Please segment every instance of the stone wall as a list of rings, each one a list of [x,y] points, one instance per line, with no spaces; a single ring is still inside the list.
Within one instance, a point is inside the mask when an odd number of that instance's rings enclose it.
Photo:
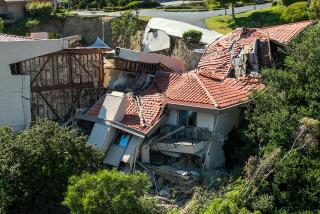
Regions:
[[[91,44],[95,41],[96,37],[104,38],[104,41],[109,45],[113,46],[112,39],[111,25],[111,21],[112,17],[87,17],[73,16],[69,16],[64,18],[51,18],[47,21],[45,23],[41,23],[31,28],[29,32],[52,32],[56,33],[62,37],[65,37],[75,35],[80,35],[85,40],[87,44]]]

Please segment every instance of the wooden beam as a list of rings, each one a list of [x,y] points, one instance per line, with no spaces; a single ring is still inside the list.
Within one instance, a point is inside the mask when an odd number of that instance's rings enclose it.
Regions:
[[[40,91],[39,94],[44,101],[52,112],[57,118],[59,121],[60,119],[59,115],[55,112],[55,111],[51,105]]]
[[[79,64],[82,69],[89,75],[92,80],[93,82],[94,80],[94,78],[93,77],[87,69],[82,63],[76,56],[73,56],[73,57]]]
[[[47,59],[41,67],[39,71],[32,80],[31,82],[31,86],[32,85],[40,74],[44,69],[47,64],[51,58],[51,56],[47,56],[49,57]],[[31,73],[30,74],[31,76]]]

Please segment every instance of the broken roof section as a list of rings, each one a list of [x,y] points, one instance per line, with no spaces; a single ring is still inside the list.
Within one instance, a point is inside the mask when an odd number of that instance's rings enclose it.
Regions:
[[[207,47],[202,57],[196,70],[197,73],[205,77],[211,78],[217,80],[222,80],[226,78],[230,75],[230,71],[234,69],[236,63],[235,60],[237,56],[239,56],[241,51],[253,51],[256,40],[260,42],[260,49],[258,54],[261,55],[261,60],[260,65],[264,67],[271,65],[271,59],[269,53],[270,49],[269,42],[267,34],[256,29],[238,29],[226,35],[227,36],[222,37]]]
[[[262,28],[260,28],[260,30],[269,34],[270,39],[281,44],[286,44],[289,42],[297,35],[302,31],[308,27],[316,23],[316,21],[310,20],[306,21],[304,21],[286,24]]]
[[[144,63],[155,64],[160,64],[167,68],[168,68],[174,72],[181,73],[185,71],[185,63],[183,60],[173,57],[171,57],[159,54],[139,52],[127,49],[121,48],[117,48],[116,51],[115,56],[118,58],[125,60]]]
[[[215,31],[205,29],[192,25],[182,22],[161,18],[153,18],[149,20],[149,21],[145,29],[144,36],[143,34],[142,40],[143,52],[153,52],[170,48],[170,36],[182,38],[183,33],[189,30],[197,30],[202,32],[202,36],[201,43],[206,44],[210,44],[218,38],[223,35]]]
[[[264,67],[268,67],[272,65],[272,59],[270,43],[270,37],[275,39],[277,34],[271,34],[281,28],[281,26],[261,29],[238,29],[210,44],[203,55],[197,69],[192,71],[183,73],[171,72],[157,72],[152,83],[149,87],[141,92],[134,94],[127,94],[127,100],[129,104],[120,123],[125,126],[138,131],[146,135],[155,127],[164,116],[165,106],[180,106],[213,110],[220,110],[233,107],[241,104],[249,100],[251,90],[258,90],[264,87],[258,80],[258,71]],[[298,30],[288,32],[286,39],[280,41],[288,41],[308,26],[313,22],[301,22],[288,25],[283,25],[285,29],[289,29],[293,26],[300,26]],[[102,102],[97,102],[91,109],[101,109]],[[137,61],[142,60],[139,53],[134,53],[134,56]],[[120,56],[127,59],[127,54],[119,55]]]

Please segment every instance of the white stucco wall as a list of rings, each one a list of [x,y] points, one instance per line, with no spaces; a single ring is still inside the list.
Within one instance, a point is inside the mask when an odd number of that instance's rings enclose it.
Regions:
[[[112,127],[109,125],[97,123],[96,122],[89,137],[87,143],[91,145],[94,145],[95,147],[103,152],[106,152],[109,148],[113,140],[116,133],[116,128]]]
[[[30,95],[30,80],[29,76],[19,75],[12,75],[9,65],[15,63],[32,58],[62,50],[65,45],[63,39],[59,40],[52,40],[30,41],[8,42],[0,42],[0,110],[0,125],[8,125],[12,127],[16,130],[21,130],[30,124],[31,118]]]

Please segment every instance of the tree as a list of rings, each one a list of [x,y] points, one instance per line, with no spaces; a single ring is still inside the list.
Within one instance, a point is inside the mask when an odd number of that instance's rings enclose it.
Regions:
[[[26,212],[47,213],[48,210],[57,208],[63,199],[63,195],[67,188],[68,179],[73,175],[78,175],[86,171],[92,172],[100,169],[103,156],[100,152],[91,147],[88,147],[85,142],[86,138],[75,129],[63,128],[51,121],[40,121],[35,123],[32,127],[17,134],[13,132],[10,128],[4,127],[0,128],[0,210],[20,210],[20,212]]]
[[[129,48],[131,44],[130,39],[133,36],[135,36],[140,27],[140,20],[138,19],[139,15],[137,11],[134,13],[131,11],[125,11],[118,17],[112,20],[111,25],[113,39],[114,37],[117,42],[119,42],[121,47],[127,47]]]
[[[310,117],[320,121],[320,90],[319,86],[320,82],[320,53],[320,47],[316,45],[320,42],[320,25],[316,25],[305,32],[299,37],[289,46],[288,51],[290,54],[286,57],[283,69],[273,69],[264,71],[262,75],[264,82],[267,86],[267,89],[254,95],[254,100],[250,103],[246,112],[246,116],[249,121],[249,127],[248,134],[255,142],[283,147],[286,149],[290,148],[293,138],[293,132],[297,126],[301,118],[306,117]]]
[[[68,189],[65,199],[63,203],[65,205],[70,209],[71,213],[103,213],[107,214],[138,213],[157,213],[157,211],[153,209],[149,209],[150,201],[147,204],[143,197],[149,189],[151,183],[149,177],[143,173],[137,173],[127,174],[114,170],[103,170],[93,174],[86,173],[79,176],[74,176],[70,178]]]

